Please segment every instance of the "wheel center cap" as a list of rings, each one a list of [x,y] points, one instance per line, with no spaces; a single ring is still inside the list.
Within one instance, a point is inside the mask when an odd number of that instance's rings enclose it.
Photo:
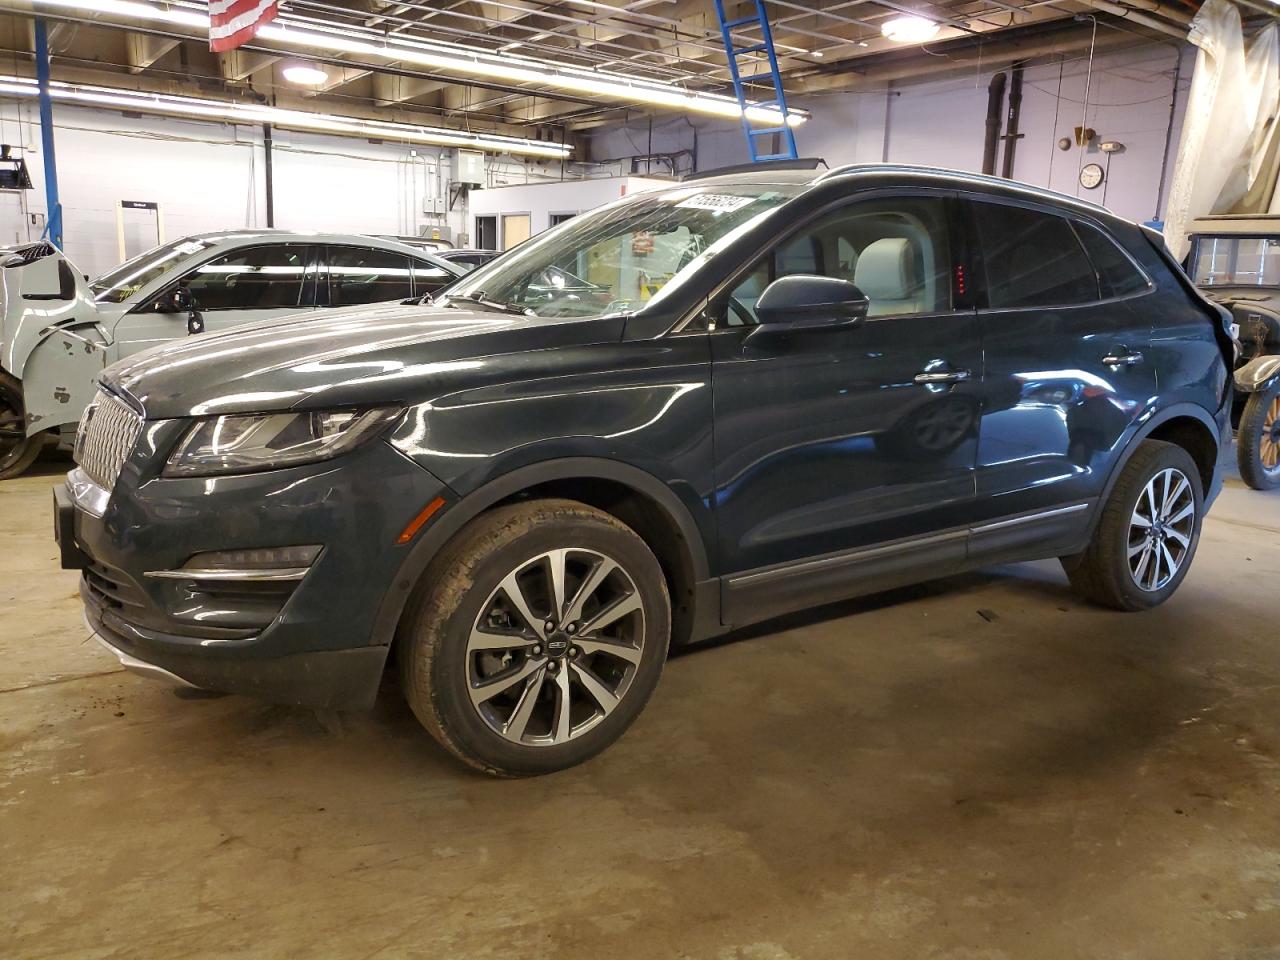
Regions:
[[[546,638],[546,650],[549,657],[556,658],[563,657],[567,652],[570,646],[570,639],[567,634],[560,631],[556,631]]]

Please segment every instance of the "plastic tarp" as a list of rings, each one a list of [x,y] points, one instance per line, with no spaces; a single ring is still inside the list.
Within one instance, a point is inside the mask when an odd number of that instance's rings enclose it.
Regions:
[[[1253,203],[1271,203],[1275,174],[1268,160],[1280,97],[1280,44],[1274,24],[1257,35],[1246,49],[1239,12],[1228,0],[1206,0],[1191,26],[1188,39],[1199,48],[1175,163],[1165,218],[1165,241],[1178,260],[1188,253],[1187,227],[1195,217],[1232,211],[1248,197]],[[1254,186],[1265,176],[1272,180],[1255,193]]]

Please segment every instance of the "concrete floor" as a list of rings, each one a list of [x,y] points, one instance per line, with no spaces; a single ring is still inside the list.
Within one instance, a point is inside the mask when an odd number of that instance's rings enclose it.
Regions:
[[[1258,958],[1280,958],[1280,594],[1280,494],[1255,494],[1233,480],[1206,526],[1194,570],[1172,602],[1143,616],[1103,612],[1076,601],[1055,564],[999,569],[794,617],[673,660],[648,711],[621,742],[588,766],[536,781],[500,782],[473,775],[447,759],[393,697],[371,714],[333,719],[238,698],[182,700],[165,687],[121,672],[82,629],[74,574],[58,570],[50,534],[49,488],[67,464],[49,461],[40,475],[0,484],[0,956],[18,957],[664,958],[783,960],[787,958]]]

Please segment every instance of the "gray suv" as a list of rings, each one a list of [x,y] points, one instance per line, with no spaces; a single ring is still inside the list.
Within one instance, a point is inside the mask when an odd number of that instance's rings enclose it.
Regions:
[[[77,440],[78,466],[54,493],[63,564],[78,569],[88,625],[127,666],[185,684],[321,707],[368,707],[391,663],[418,718],[445,748],[479,769],[508,776],[544,773],[580,762],[614,742],[641,712],[672,648],[789,611],[994,563],[1060,557],[1074,587],[1093,602],[1137,612],[1166,600],[1188,574],[1205,512],[1220,487],[1219,448],[1229,441],[1231,343],[1226,312],[1201,297],[1155,236],[1093,205],[1000,180],[913,167],[859,166],[819,173],[766,167],[632,195],[563,224],[467,275],[435,302],[338,311],[301,325],[288,318],[144,352],[106,370]]]

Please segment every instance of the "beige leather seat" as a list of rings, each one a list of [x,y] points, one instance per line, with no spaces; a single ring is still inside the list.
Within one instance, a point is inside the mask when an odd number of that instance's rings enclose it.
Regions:
[[[853,281],[870,300],[869,316],[876,316],[920,312],[922,291],[916,268],[916,255],[911,241],[904,238],[884,238],[867,245],[858,257]]]

